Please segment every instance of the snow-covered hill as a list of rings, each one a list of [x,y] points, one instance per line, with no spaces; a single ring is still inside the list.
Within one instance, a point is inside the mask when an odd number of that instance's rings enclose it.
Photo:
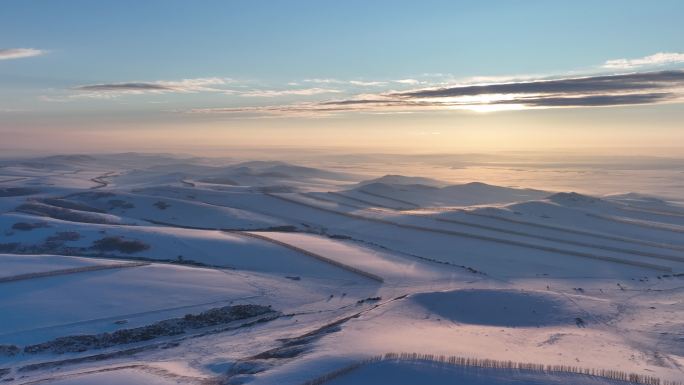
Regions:
[[[411,384],[461,381],[477,384],[619,384],[624,372],[633,383],[673,384],[682,378],[684,307],[684,206],[667,199],[637,193],[598,195],[498,186],[483,183],[447,184],[437,179],[390,174],[373,179],[350,172],[284,163],[135,153],[103,155],[75,155],[1,161],[0,179],[0,380],[13,384],[291,384]]]

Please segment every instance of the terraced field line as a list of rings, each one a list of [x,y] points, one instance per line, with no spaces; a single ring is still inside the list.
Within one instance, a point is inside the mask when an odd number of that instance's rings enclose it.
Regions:
[[[450,223],[497,232],[543,240],[559,243],[567,244],[584,247],[629,254],[679,262],[684,262],[684,257],[670,255],[666,255],[635,250],[617,247],[595,244],[548,236],[532,234],[514,230],[507,229],[452,219],[438,218],[432,218],[435,220],[441,222]]]
[[[42,272],[29,273],[5,277],[0,277],[0,283],[4,283],[48,277],[80,273],[116,269],[137,267],[149,265],[149,263],[143,262],[136,262],[134,263],[128,263],[104,265],[100,265],[88,266],[57,270]]]
[[[406,205],[412,206],[414,208],[420,208],[420,205],[419,205],[415,203],[390,197],[384,196],[383,195],[367,191],[363,189],[359,189],[358,191],[365,194],[376,197],[392,201]]]
[[[354,209],[366,209],[368,208],[364,206],[354,205],[350,203],[342,202],[332,199],[325,198],[311,194],[300,193],[299,195],[309,199],[311,199],[323,202],[329,203],[333,203],[341,206],[345,206]]]
[[[377,275],[340,262],[335,260],[288,243],[260,234],[244,231],[225,231],[229,233],[241,236],[245,236],[257,239],[278,245],[319,260],[326,263],[348,271],[365,277],[378,282],[383,283],[384,279]]]
[[[458,211],[468,215],[478,216],[507,222],[548,229],[599,238],[609,239],[623,242],[673,250],[684,251],[684,247],[680,247],[675,245],[664,244],[604,234],[588,232],[574,229],[536,223],[518,220],[492,215],[477,213],[462,209]],[[649,212],[652,213],[666,215],[672,214],[678,216],[684,216],[684,214],[656,211],[639,208],[623,205],[622,209],[628,210]],[[601,219],[618,221],[620,219],[607,216],[602,216],[598,214],[587,213],[588,216],[596,217]],[[362,192],[386,199],[395,199],[381,195],[360,190]],[[662,229],[678,232],[678,230],[670,227],[663,226]],[[625,222],[638,225],[639,223],[626,220]],[[421,207],[410,202],[400,201],[407,204],[411,204]],[[662,227],[655,227],[659,229]]]
[[[387,206],[374,202],[368,201],[354,197],[349,196],[341,193],[335,192],[330,192],[326,193],[328,194],[339,197],[349,200],[358,202],[362,204],[369,205],[372,207],[381,207],[387,209],[396,210],[400,210],[400,208]]]
[[[675,225],[661,224],[653,222],[645,222],[640,220],[614,216],[597,214],[592,213],[588,213],[585,215],[592,217],[614,222],[628,224],[642,227],[646,228],[672,232],[679,233],[684,233],[684,227]]]
[[[674,245],[629,238],[613,235],[601,233],[584,231],[567,227],[557,226],[526,221],[503,217],[502,216],[478,213],[467,210],[457,210],[464,214],[517,224],[562,232],[575,234],[602,239],[606,239],[641,245],[673,250],[684,251],[684,246],[680,246]]]
[[[269,193],[265,193],[265,195],[288,202],[307,207],[351,218],[385,224],[402,228],[455,236],[463,238],[469,238],[533,249],[545,251],[563,255],[599,260],[633,266],[668,272],[673,270],[669,267],[643,262],[622,259],[614,257],[598,255],[584,252],[567,250],[555,247],[541,245],[519,241],[510,240],[460,231],[438,229],[422,226],[399,223],[377,218],[373,218],[355,214],[342,212],[309,204],[279,195]]]
[[[26,177],[18,177],[20,178],[16,178],[10,179],[0,180],[0,183],[6,183],[19,181],[24,180],[29,178]]]
[[[624,203],[620,205],[620,210],[639,212],[647,213],[665,216],[684,217],[684,212],[671,211],[652,209],[628,205]]]

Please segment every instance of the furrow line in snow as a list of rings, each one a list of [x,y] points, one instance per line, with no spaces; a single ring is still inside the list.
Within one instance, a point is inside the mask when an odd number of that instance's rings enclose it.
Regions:
[[[243,231],[225,231],[233,234],[240,235],[254,238],[281,246],[324,262],[365,277],[381,283],[385,282],[383,278],[374,274],[354,267],[324,256],[304,249],[282,241],[259,234]]]
[[[403,228],[455,236],[465,238],[477,239],[492,242],[545,251],[565,255],[598,260],[668,272],[673,271],[670,267],[644,262],[622,259],[615,257],[598,255],[586,252],[567,250],[555,247],[541,245],[519,241],[504,239],[461,231],[438,229],[422,226],[399,223],[377,218],[373,218],[355,214],[342,212],[309,204],[279,195],[269,193],[265,193],[267,195],[288,202],[332,213],[356,219],[375,222]]]
[[[584,247],[629,254],[679,262],[684,262],[684,257],[660,254],[642,251],[610,246],[595,244],[554,237],[541,235],[537,235],[514,230],[506,229],[485,225],[451,219],[439,218],[432,218],[435,220],[440,222],[451,223],[476,228],[508,234],[561,243]]]
[[[629,211],[646,213],[660,215],[665,216],[684,217],[684,213],[682,212],[670,211],[653,209],[640,207],[632,206],[625,204],[621,204],[620,207],[621,210]]]
[[[684,246],[679,246],[673,245],[634,239],[606,234],[595,233],[568,228],[557,226],[541,224],[502,217],[494,215],[483,214],[461,209],[458,211],[468,215],[472,215],[519,224],[541,228],[542,228],[588,236],[596,238],[601,238],[654,247],[682,251],[684,251]],[[389,199],[395,199],[374,193],[368,193],[379,197]],[[642,210],[644,209],[628,207],[624,207],[625,209]],[[600,217],[598,214],[587,213],[587,215],[592,216],[596,215]],[[410,202],[405,202],[403,203],[411,204],[418,206]],[[367,194],[368,192],[362,190],[358,190]],[[666,227],[667,231],[671,229],[670,227]],[[601,218],[605,220],[609,218]],[[666,215],[668,213],[661,213]],[[632,223],[631,221],[627,223]]]
[[[630,238],[607,234],[580,230],[572,228],[532,222],[526,221],[503,217],[502,216],[478,213],[468,210],[458,210],[464,214],[485,218],[533,227],[552,230],[561,232],[577,234],[595,238],[612,240],[641,245],[673,250],[684,251],[684,246],[675,245]]]
[[[412,206],[412,208],[418,208],[421,206],[420,205],[410,202],[390,197],[385,196],[375,193],[371,192],[361,189],[360,189],[356,191],[358,191],[365,194],[376,197],[384,199],[406,205]]]
[[[645,222],[640,220],[614,216],[591,213],[586,213],[586,215],[592,217],[614,222],[634,225],[646,228],[660,230],[668,231],[678,233],[684,233],[684,227],[675,225],[670,225],[658,223],[650,222]]]
[[[327,194],[354,201],[367,205],[369,205],[372,207],[381,207],[387,209],[396,210],[400,210],[400,208],[392,207],[373,202],[368,201],[354,197],[349,196],[341,193],[330,191],[332,192],[327,192]]]
[[[305,194],[301,193],[299,194],[303,196],[306,198],[328,203],[333,203],[341,206],[345,206],[354,209],[366,209],[366,207],[362,206],[354,205],[349,203],[343,202],[338,201],[333,199],[329,199],[318,196],[311,194]]]

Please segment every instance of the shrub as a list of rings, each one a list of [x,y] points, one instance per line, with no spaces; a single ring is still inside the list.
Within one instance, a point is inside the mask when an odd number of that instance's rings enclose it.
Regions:
[[[69,200],[64,199],[50,198],[41,199],[40,202],[49,205],[73,210],[94,212],[99,213],[103,213],[104,211],[78,202],[74,202]]]
[[[114,209],[118,208],[123,209],[130,209],[135,207],[133,204],[120,199],[113,199],[108,201],[108,202],[110,209]]]
[[[93,249],[105,252],[117,251],[129,254],[146,250],[150,248],[150,246],[138,240],[128,240],[118,236],[110,236],[95,241],[91,247]]]
[[[38,222],[32,223],[22,222],[18,222],[13,224],[12,229],[16,230],[25,231],[30,231],[37,228],[44,228],[51,227],[45,222]]]
[[[10,197],[30,195],[34,194],[39,192],[39,190],[29,188],[19,187],[9,187],[5,188],[0,188],[0,197]]]
[[[235,321],[263,315],[278,316],[277,312],[266,306],[258,305],[235,305],[210,309],[198,314],[188,314],[181,318],[175,318],[164,320],[144,326],[91,335],[79,335],[60,337],[47,342],[24,347],[24,352],[31,354],[50,352],[60,354],[72,352],[81,352],[93,349],[100,349],[118,345],[146,341],[161,337],[178,335],[190,330],[213,326],[222,325]]]
[[[19,248],[20,244],[16,242],[11,242],[13,243],[0,243],[0,253],[12,253],[16,251]]]
[[[0,345],[0,356],[13,356],[20,353],[20,348],[14,345]]]
[[[44,216],[62,220],[74,222],[108,224],[116,222],[111,219],[98,213],[73,210],[55,206],[48,205],[34,201],[25,203],[19,206],[16,211],[33,215]]]

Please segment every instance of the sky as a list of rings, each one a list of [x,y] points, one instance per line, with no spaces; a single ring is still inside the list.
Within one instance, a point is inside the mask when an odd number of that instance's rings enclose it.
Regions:
[[[667,154],[684,155],[684,2],[663,0],[649,2],[622,0],[584,1],[258,1],[188,1],[166,0],[95,2],[91,1],[3,0],[0,4],[0,151],[92,152],[130,150],[199,152],[227,148],[342,148],[359,151],[430,152],[475,152],[564,148],[598,152],[619,149],[656,155]]]

